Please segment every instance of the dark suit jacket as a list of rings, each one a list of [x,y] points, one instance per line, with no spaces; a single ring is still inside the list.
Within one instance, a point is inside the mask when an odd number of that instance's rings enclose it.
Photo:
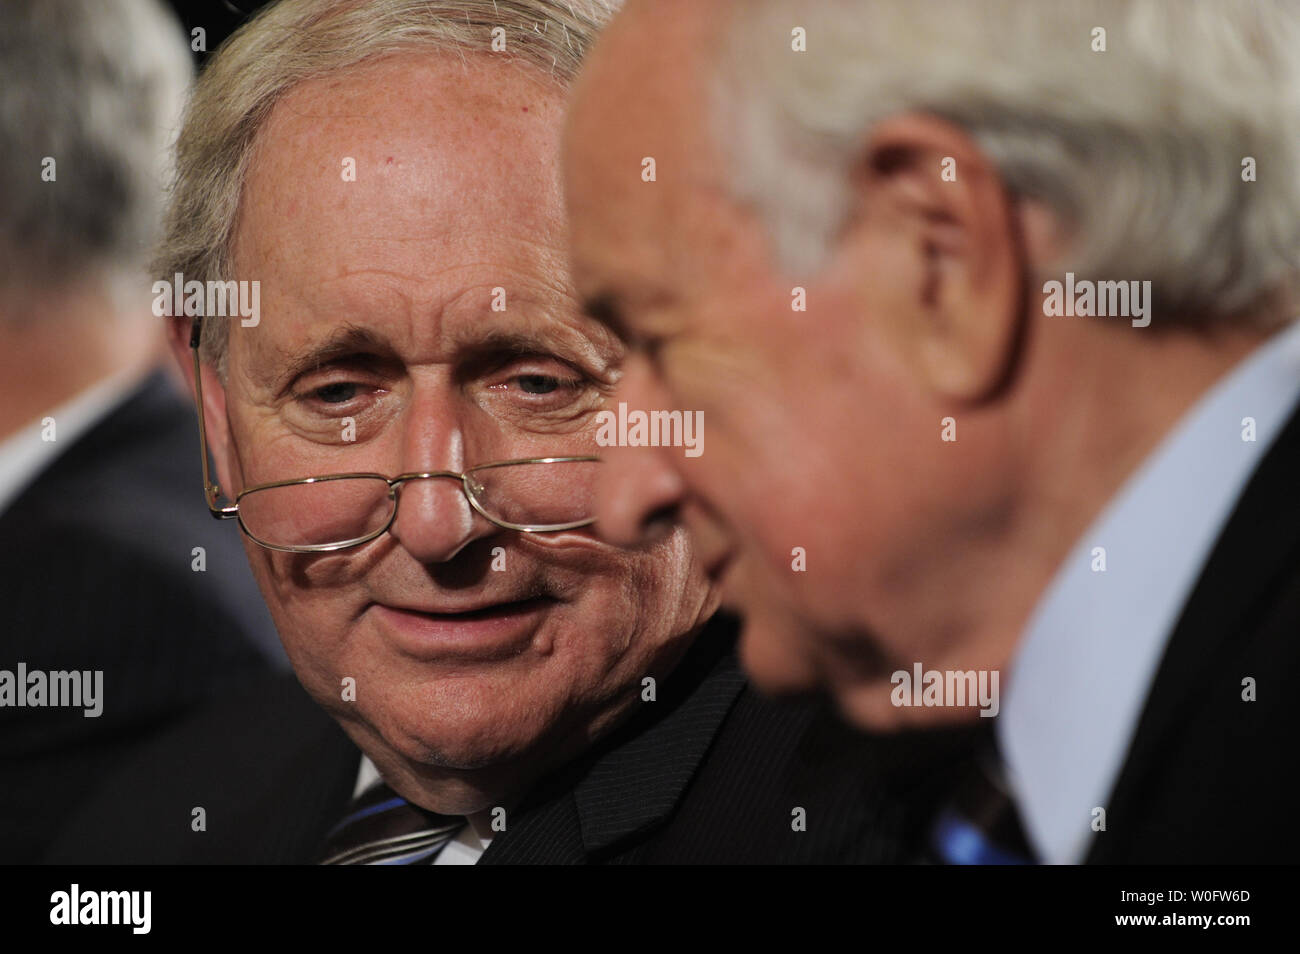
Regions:
[[[1300,516],[1300,413],[1297,409],[1254,473],[1214,548],[1167,645],[1126,760],[1107,806],[1107,831],[1097,833],[1087,861],[1097,863],[1148,863],[1296,862],[1300,849],[1295,804],[1300,774]],[[1243,701],[1243,678],[1256,681],[1257,701]]]
[[[145,739],[214,694],[228,693],[284,663],[274,630],[249,571],[236,528],[213,521],[203,504],[194,412],[162,374],[154,374],[89,431],[73,442],[0,516],[0,669],[15,671],[21,661],[31,670],[103,670],[103,714],[86,719],[81,709],[0,707],[0,862],[34,862],[61,823],[93,786]],[[192,570],[192,548],[206,549],[206,572]]]
[[[901,859],[951,780],[963,733],[931,733],[922,739],[854,734],[817,703],[777,704],[747,689],[731,652],[735,627],[718,621],[707,629],[670,679],[661,682],[659,697],[584,756],[540,783],[524,803],[508,812],[506,832],[498,834],[479,863],[682,863],[875,862]],[[339,727],[291,680],[281,680],[173,731],[122,773],[70,825],[46,860],[58,863],[309,863],[318,857],[325,832],[346,813],[361,754]],[[191,831],[191,812],[198,805],[206,809],[207,831]],[[807,830],[795,831],[796,809],[802,809]]]

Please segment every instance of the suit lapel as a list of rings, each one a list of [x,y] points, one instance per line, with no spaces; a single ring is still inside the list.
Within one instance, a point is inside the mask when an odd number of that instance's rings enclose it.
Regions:
[[[1163,753],[1170,750],[1170,739],[1183,730],[1194,713],[1217,701],[1231,707],[1224,710],[1224,718],[1245,717],[1239,698],[1221,700],[1223,693],[1209,691],[1224,671],[1236,672],[1232,662],[1259,626],[1259,617],[1280,585],[1295,574],[1300,556],[1300,510],[1293,501],[1300,483],[1300,410],[1296,410],[1250,479],[1209,558],[1169,640],[1108,807],[1108,815],[1125,817],[1152,797],[1151,787],[1166,768]],[[1113,861],[1124,847],[1122,839],[1100,837],[1086,859],[1092,863]]]
[[[482,864],[531,863],[543,864],[599,862],[637,837],[653,831],[673,812],[745,683],[732,654],[737,629],[733,619],[714,617],[668,681],[661,686],[657,701],[640,703],[644,708],[587,757],[548,779],[518,811],[510,814],[506,833],[497,837],[481,859]]]
[[[518,819],[508,816],[506,832],[497,836],[481,858],[478,864],[586,864],[589,858],[583,840],[577,807],[571,792],[560,792],[552,798],[534,806]]]
[[[722,723],[743,688],[745,680],[732,656],[719,660],[713,671],[679,707],[596,763],[574,791],[585,846],[592,853],[605,851],[623,840],[650,831],[671,814],[700,765]]]

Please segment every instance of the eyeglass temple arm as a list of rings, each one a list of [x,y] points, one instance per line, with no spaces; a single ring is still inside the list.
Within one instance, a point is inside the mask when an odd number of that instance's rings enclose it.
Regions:
[[[205,501],[212,516],[217,519],[226,519],[237,516],[238,505],[218,506],[216,502],[221,493],[219,486],[211,481],[208,450],[206,443],[204,404],[202,393],[202,375],[199,350],[201,335],[201,318],[196,316],[192,325],[190,341],[194,371],[196,404]]]

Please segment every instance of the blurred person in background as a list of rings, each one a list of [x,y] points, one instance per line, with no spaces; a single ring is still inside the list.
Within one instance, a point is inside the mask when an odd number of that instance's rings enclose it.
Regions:
[[[1295,686],[1300,679],[1300,323],[1300,3],[1147,0],[918,2],[904,0],[633,0],[600,39],[575,89],[566,162],[575,281],[587,307],[629,346],[616,400],[634,409],[676,407],[704,414],[709,449],[695,460],[659,447],[611,450],[597,504],[601,533],[625,546],[685,524],[728,601],[746,613],[741,656],[756,683],[773,691],[827,688],[852,722],[878,730],[964,722],[982,728],[977,764],[917,850],[945,861],[1144,862],[1293,861]],[[643,157],[657,159],[657,181],[641,180]],[[791,548],[806,550],[806,571],[792,573]]]
[[[158,234],[167,156],[193,69],[175,17],[155,0],[5,0],[0,9],[0,243],[0,862],[31,862],[86,793],[145,739],[193,708],[287,662],[237,543],[205,512],[197,487],[200,473],[193,413],[173,375],[163,373],[164,321],[154,316],[145,265]]]

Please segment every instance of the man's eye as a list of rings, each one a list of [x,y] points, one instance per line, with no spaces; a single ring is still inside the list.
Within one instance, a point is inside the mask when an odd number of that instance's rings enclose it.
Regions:
[[[517,376],[520,389],[526,393],[533,394],[551,394],[560,388],[564,382],[557,378],[552,376],[536,374]]]
[[[356,384],[348,382],[336,382],[312,390],[310,394],[324,403],[331,404],[338,404],[345,403],[355,398],[358,387]]]
[[[533,361],[521,367],[504,369],[491,377],[486,385],[488,390],[497,392],[504,397],[512,395],[515,402],[537,409],[555,410],[562,406],[567,406],[589,390],[591,379],[581,372],[568,368],[563,362],[553,361],[541,362]]]

